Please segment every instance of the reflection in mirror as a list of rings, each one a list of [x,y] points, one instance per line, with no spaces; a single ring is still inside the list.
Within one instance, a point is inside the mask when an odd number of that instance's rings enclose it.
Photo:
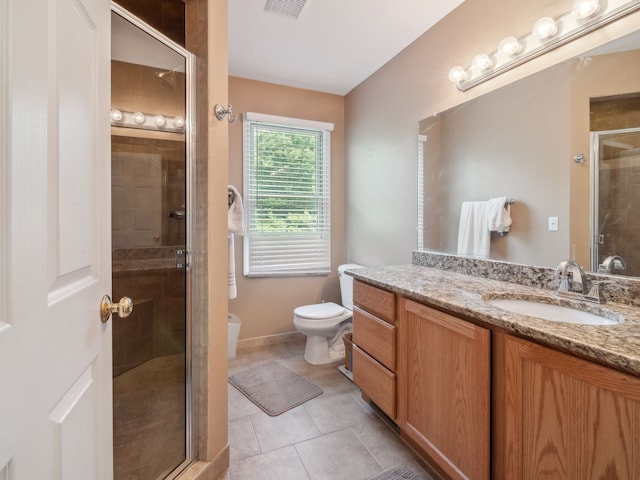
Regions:
[[[619,254],[627,264],[625,271],[615,267],[613,273],[637,275],[640,268],[630,265],[633,256],[625,249],[625,255],[602,249],[598,258],[592,255],[591,196],[598,192],[590,188],[590,131],[640,127],[639,102],[633,99],[640,90],[640,56],[638,35],[630,35],[598,50],[559,64],[419,122],[419,163],[424,171],[419,181],[419,249],[456,254],[462,202],[483,202],[500,196],[516,199],[511,208],[512,226],[506,235],[491,233],[489,258],[530,265],[554,267],[563,259],[575,259],[594,272],[607,256]],[[601,114],[607,109],[625,126],[603,127]],[[618,246],[626,239],[627,227],[616,235]],[[574,160],[574,155],[583,153],[586,160],[582,165]],[[637,211],[638,205],[629,207],[630,211]],[[606,95],[608,102],[601,102]]]
[[[616,274],[640,276],[640,219],[637,214],[640,203],[639,190],[640,184],[640,128],[630,128],[618,130],[597,131],[592,134],[593,170],[593,194],[592,249],[592,269],[595,264],[599,273]],[[620,119],[621,115],[616,115],[615,119]]]
[[[113,232],[112,245],[114,249],[134,249],[171,246],[185,250],[186,236],[186,160],[187,146],[183,129],[175,128],[175,118],[182,119],[186,118],[186,75],[187,61],[183,54],[114,12],[112,16],[112,110],[126,116],[142,115],[142,121],[112,121],[112,183],[113,189],[112,222]]]

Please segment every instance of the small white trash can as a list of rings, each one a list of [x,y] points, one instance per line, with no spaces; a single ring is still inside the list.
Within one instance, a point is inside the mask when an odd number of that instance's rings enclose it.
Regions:
[[[235,357],[237,348],[237,344],[240,331],[241,323],[240,319],[234,314],[230,313],[228,315],[228,358]]]

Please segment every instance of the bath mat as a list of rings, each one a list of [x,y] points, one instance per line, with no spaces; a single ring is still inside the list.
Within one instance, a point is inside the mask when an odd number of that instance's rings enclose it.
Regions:
[[[373,477],[371,477],[367,480],[431,480],[431,477],[413,465],[402,465],[393,467],[382,472]]]
[[[323,390],[303,377],[293,372],[287,368],[275,362],[269,362],[248,369],[230,376],[228,381],[249,399],[270,416],[276,416],[321,394]]]

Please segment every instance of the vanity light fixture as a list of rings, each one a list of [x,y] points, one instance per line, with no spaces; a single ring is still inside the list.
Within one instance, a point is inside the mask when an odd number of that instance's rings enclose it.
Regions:
[[[531,32],[521,37],[508,36],[499,43],[496,52],[489,54],[480,54],[473,57],[470,67],[456,66],[451,69],[448,76],[449,80],[455,84],[459,90],[465,91],[539,56],[576,39],[584,35],[635,11],[640,9],[640,0],[578,0],[570,11],[557,18],[544,17],[535,22]]]
[[[135,124],[140,125],[144,124],[146,119],[145,115],[141,112],[134,112],[132,116],[133,121]]]
[[[474,67],[481,71],[485,71],[490,69],[493,65],[493,62],[489,56],[485,54],[478,54],[473,58],[472,63]]]
[[[176,116],[173,120],[173,124],[175,128],[181,129],[185,126],[185,122],[184,118],[180,116]]]
[[[523,48],[522,45],[518,39],[512,36],[508,36],[501,41],[498,46],[498,52],[503,55],[510,57],[513,57],[521,53]]]
[[[555,36],[558,32],[558,27],[555,20],[550,17],[543,17],[536,21],[533,26],[532,33],[538,40],[543,41],[547,40]]]
[[[121,111],[117,109],[112,109],[111,112],[111,120],[117,122],[121,121],[123,119],[123,115]]]
[[[461,66],[454,66],[449,72],[448,77],[451,82],[456,83],[464,82],[467,78],[467,74],[465,69]]]
[[[576,5],[574,12],[577,19],[583,20],[591,17],[595,15],[600,9],[600,0],[580,0]]]
[[[112,109],[110,114],[111,120],[111,125],[115,127],[121,127],[160,131],[176,133],[184,133],[186,123],[184,118],[180,116],[173,117],[160,114],[145,114],[141,112],[132,112],[122,111],[118,109]]]

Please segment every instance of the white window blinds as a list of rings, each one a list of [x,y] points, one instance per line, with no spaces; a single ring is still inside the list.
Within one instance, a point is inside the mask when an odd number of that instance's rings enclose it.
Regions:
[[[329,274],[331,269],[330,174],[330,132],[334,129],[332,124],[252,113],[244,113],[243,120],[244,202],[246,223],[246,233],[244,237],[244,274],[248,276],[263,276]]]

